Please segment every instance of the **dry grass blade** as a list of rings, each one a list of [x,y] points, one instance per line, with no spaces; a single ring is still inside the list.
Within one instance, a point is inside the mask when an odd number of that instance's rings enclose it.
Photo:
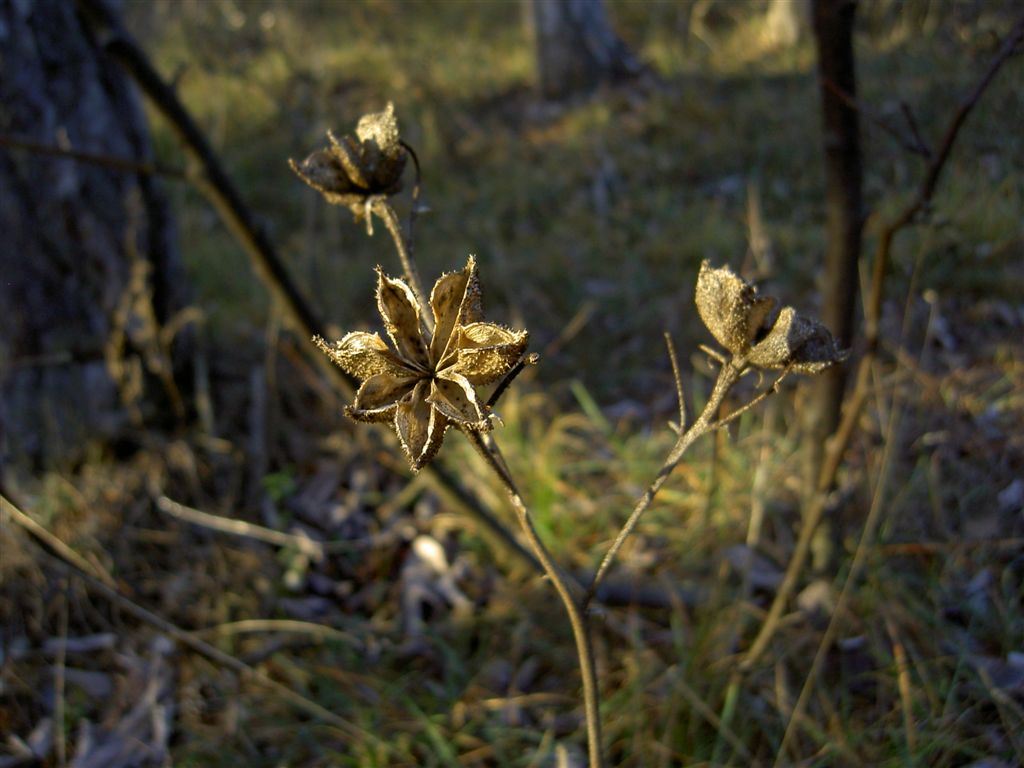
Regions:
[[[917,737],[913,711],[913,703],[912,686],[906,652],[897,632],[895,624],[890,616],[886,614],[885,619],[886,629],[892,644],[894,659],[896,664],[897,682],[903,716],[904,729],[908,754],[915,755],[917,746]]]
[[[220,532],[251,539],[278,546],[295,548],[319,562],[324,558],[325,550],[323,543],[302,535],[288,534],[245,521],[211,514],[176,502],[165,496],[160,496],[156,503],[160,510],[176,518]]]
[[[215,625],[193,632],[198,636],[212,635],[221,637],[253,633],[271,633],[275,632],[303,634],[322,642],[331,641],[339,641],[355,646],[361,645],[360,641],[350,633],[327,625],[298,620],[278,619],[249,619]]]

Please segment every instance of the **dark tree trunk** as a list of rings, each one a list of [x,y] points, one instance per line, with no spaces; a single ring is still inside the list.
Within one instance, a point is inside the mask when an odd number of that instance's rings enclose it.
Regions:
[[[44,461],[75,456],[88,441],[110,437],[139,415],[146,381],[162,380],[161,397],[173,391],[167,344],[156,332],[188,300],[171,214],[153,177],[97,163],[39,154],[10,144],[32,142],[98,156],[145,162],[151,160],[151,147],[142,107],[115,64],[105,60],[70,0],[0,0],[0,133],[9,141],[0,150],[0,276],[0,460]],[[181,400],[170,399],[168,412],[181,411]]]
[[[824,145],[826,192],[826,238],[822,317],[844,348],[852,344],[863,220],[862,183],[862,161],[858,115],[843,95],[856,96],[855,62],[853,40],[856,3],[852,0],[813,0],[813,24],[817,51]],[[811,385],[806,412],[808,469],[807,482],[810,491],[816,487],[823,454],[822,446],[838,424],[846,377],[845,366],[836,366],[815,379]]]
[[[560,100],[591,91],[600,84],[639,76],[646,70],[612,29],[602,0],[529,0],[536,47],[540,90],[546,99]]]

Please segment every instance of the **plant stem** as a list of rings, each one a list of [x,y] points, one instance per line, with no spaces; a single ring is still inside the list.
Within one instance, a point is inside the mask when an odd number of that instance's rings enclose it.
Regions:
[[[383,197],[373,200],[372,213],[376,213],[383,221],[393,240],[401,263],[405,279],[411,288],[416,299],[422,308],[421,319],[430,331],[434,331],[432,314],[429,310],[428,296],[424,291],[415,263],[411,258],[410,249],[401,230],[401,226],[396,213],[389,203]]]
[[[722,365],[711,394],[702,412],[689,428],[682,432],[666,458],[655,479],[637,502],[632,512],[604,557],[583,599],[583,608],[587,607],[619,551],[657,494],[692,443],[700,436],[717,428],[718,424],[713,419],[726,395],[739,378],[744,368],[744,360],[729,360]]]
[[[465,429],[469,441],[506,488],[526,538],[563,603],[573,632],[582,681],[588,744],[589,764],[592,768],[605,768],[606,763],[603,755],[599,706],[599,689],[590,632],[583,603],[574,596],[569,580],[554,561],[550,553],[540,538],[530,513],[493,441],[485,442],[479,430]]]

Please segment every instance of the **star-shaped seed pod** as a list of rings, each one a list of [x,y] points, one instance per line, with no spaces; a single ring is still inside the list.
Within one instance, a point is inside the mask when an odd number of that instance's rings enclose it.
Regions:
[[[472,430],[490,430],[487,406],[480,402],[474,387],[497,382],[521,360],[528,343],[528,332],[511,330],[483,320],[480,285],[474,256],[470,256],[463,271],[443,274],[434,285],[429,301],[435,325],[432,335],[420,320],[423,309],[404,280],[386,276],[378,266],[377,303],[391,347],[376,333],[353,331],[332,345],[318,337],[313,340],[335,363],[362,382],[352,405],[344,410],[353,420],[392,423],[414,472],[429,462],[439,450],[447,427],[452,424]]]
[[[338,138],[328,130],[329,146],[314,152],[299,164],[290,159],[288,164],[302,180],[321,193],[329,203],[348,207],[358,220],[365,215],[368,201],[373,196],[394,194],[401,189],[400,179],[408,156],[401,142],[393,104],[389,102],[384,111],[364,115],[358,122],[354,137],[347,135]]]
[[[829,330],[817,320],[799,314],[788,306],[779,311],[775,297],[759,295],[756,287],[748,283],[727,268],[714,268],[705,260],[699,272],[695,299],[699,315],[718,343],[746,364],[769,369],[788,369],[797,373],[816,374],[845,359],[849,352],[841,350]]]

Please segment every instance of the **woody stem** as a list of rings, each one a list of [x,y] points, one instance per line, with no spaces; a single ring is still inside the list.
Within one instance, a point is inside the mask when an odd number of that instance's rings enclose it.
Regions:
[[[531,514],[520,494],[494,441],[485,441],[479,430],[465,429],[465,434],[474,448],[504,485],[526,538],[559,596],[569,619],[575,641],[582,682],[588,744],[589,764],[592,768],[605,768],[606,763],[603,755],[599,706],[599,687],[589,627],[582,601],[572,591],[569,581],[555,562],[538,534]]]

